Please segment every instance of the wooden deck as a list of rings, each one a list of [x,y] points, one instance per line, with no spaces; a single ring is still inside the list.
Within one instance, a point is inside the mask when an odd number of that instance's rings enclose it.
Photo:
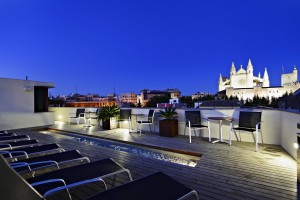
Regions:
[[[103,131],[97,127],[86,128],[81,126],[71,125],[72,126],[56,124],[50,128],[59,130],[95,136],[110,139],[160,147],[190,152],[200,153],[202,156],[195,167],[186,166],[144,157],[130,153],[113,150],[97,146],[93,146],[66,139],[57,134],[50,135],[38,133],[36,131],[26,130],[26,133],[42,142],[55,142],[67,150],[78,149],[83,155],[88,156],[92,161],[109,157],[114,159],[125,167],[131,171],[134,180],[158,171],[162,171],[189,187],[196,190],[198,192],[200,199],[297,199],[297,193],[296,178],[297,168],[296,161],[287,154],[282,147],[274,145],[269,145],[259,146],[259,152],[254,152],[254,143],[234,142],[232,146],[221,143],[211,144],[204,138],[200,138],[194,137],[189,145],[187,136],[180,136],[173,138],[169,138],[161,137],[154,133],[142,133],[142,136],[136,133],[129,133],[124,129],[119,129],[107,131]],[[76,199],[81,199],[78,195]]]

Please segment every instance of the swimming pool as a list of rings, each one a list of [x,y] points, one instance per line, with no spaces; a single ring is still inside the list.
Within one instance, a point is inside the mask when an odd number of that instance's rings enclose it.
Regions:
[[[145,157],[158,160],[170,162],[178,164],[183,165],[194,167],[197,165],[197,160],[201,159],[199,157],[198,159],[194,156],[190,156],[185,154],[181,154],[167,151],[164,151],[156,149],[143,147],[117,142],[102,139],[98,139],[69,133],[64,132],[62,133],[47,131],[40,131],[40,133],[51,134],[60,134],[61,137],[68,139],[74,140],[74,141],[90,145],[94,145],[115,150],[120,151],[131,153]]]

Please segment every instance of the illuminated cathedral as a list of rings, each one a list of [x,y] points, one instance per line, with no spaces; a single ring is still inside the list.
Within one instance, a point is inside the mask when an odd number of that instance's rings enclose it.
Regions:
[[[232,63],[230,73],[230,78],[223,77],[220,73],[218,88],[218,91],[225,91],[227,97],[236,96],[240,99],[246,100],[247,99],[251,99],[255,96],[263,97],[271,99],[273,97],[277,98],[280,97],[286,93],[296,92],[295,91],[300,88],[300,84],[298,82],[298,72],[295,65],[292,73],[281,74],[281,86],[271,87],[270,86],[269,76],[266,67],[262,78],[260,73],[258,73],[258,76],[254,76],[254,68],[250,59],[249,60],[246,69],[241,66],[237,72],[234,62]]]

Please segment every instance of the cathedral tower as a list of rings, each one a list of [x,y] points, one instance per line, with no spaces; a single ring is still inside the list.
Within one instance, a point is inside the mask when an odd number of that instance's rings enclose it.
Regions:
[[[253,80],[253,66],[250,59],[248,61],[247,70],[246,85],[247,88],[251,88],[254,87]]]
[[[267,68],[265,68],[263,79],[263,87],[269,87],[270,85],[269,76],[268,75]]]

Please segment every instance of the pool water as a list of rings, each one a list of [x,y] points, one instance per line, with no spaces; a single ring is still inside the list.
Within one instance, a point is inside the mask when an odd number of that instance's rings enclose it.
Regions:
[[[187,155],[176,153],[150,148],[143,147],[132,145],[101,139],[99,139],[68,133],[63,132],[63,133],[59,135],[64,138],[74,140],[74,141],[90,145],[94,145],[115,150],[120,151],[131,153],[145,157],[158,160],[170,162],[178,164],[183,165],[194,167],[197,165],[197,160],[192,157]],[[56,132],[54,133],[50,131],[42,131],[42,133],[51,134],[60,134]]]

